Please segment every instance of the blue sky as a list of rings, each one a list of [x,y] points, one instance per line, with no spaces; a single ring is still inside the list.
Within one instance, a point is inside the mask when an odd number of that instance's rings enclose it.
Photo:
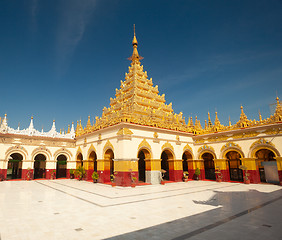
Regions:
[[[57,129],[64,128],[73,121],[81,120],[85,126],[89,114],[92,120],[97,116],[101,116],[103,107],[108,107],[110,97],[114,97],[115,88],[119,88],[130,63],[127,59],[132,53],[133,24],[136,24],[139,54],[144,57],[142,64],[155,85],[159,85],[160,94],[165,93],[167,104],[171,103],[176,114],[182,111],[187,120],[189,116],[198,117],[203,125],[209,111],[214,122],[214,111],[217,110],[219,119],[223,124],[228,124],[228,116],[234,124],[239,120],[241,103],[249,119],[258,119],[258,113],[260,109],[263,119],[270,116],[269,104],[275,103],[276,93],[282,99],[282,1],[276,0],[211,1],[197,0],[173,1],[157,0],[153,1],[107,0],[1,0],[0,5],[0,80],[1,84],[0,103],[0,116],[8,114],[9,125],[16,128],[19,122],[21,129],[29,126],[30,116],[34,116],[34,125],[38,129],[50,130],[53,118],[56,120]]]

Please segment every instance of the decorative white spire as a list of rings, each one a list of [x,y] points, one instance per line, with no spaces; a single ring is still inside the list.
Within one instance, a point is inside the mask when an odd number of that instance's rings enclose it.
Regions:
[[[56,131],[55,121],[54,119],[53,124],[51,130],[48,132],[44,132],[43,128],[43,126],[41,131],[37,131],[34,127],[33,121],[33,117],[31,117],[31,119],[29,127],[25,129],[21,130],[19,124],[17,129],[14,129],[8,126],[7,121],[7,114],[5,114],[5,116],[2,121],[0,125],[0,133],[4,133],[25,135],[31,136],[50,137],[56,138],[54,137],[61,138],[74,139],[75,137],[75,132],[73,124],[72,123],[72,128],[70,133],[66,134],[63,130],[63,133],[61,134],[57,132]]]
[[[30,124],[28,128],[28,134],[30,135],[34,135],[34,134],[36,130],[34,129],[33,120],[33,115],[31,118]]]
[[[3,120],[2,121],[0,128],[0,132],[4,132],[3,133],[7,132],[8,128],[7,119],[7,114],[5,114],[5,116]]]

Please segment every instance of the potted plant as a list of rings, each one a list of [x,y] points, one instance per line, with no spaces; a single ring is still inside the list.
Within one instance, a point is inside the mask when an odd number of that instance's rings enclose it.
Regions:
[[[199,168],[196,168],[195,173],[195,179],[198,180],[199,180],[199,176],[201,173]]]
[[[86,173],[86,172],[83,166],[80,166],[76,168],[75,173],[75,174],[79,181],[83,179],[85,177]]]
[[[222,177],[223,179],[222,173],[220,167],[217,167],[216,172],[215,170],[216,178],[217,183],[218,182],[222,182]]]
[[[112,187],[115,187],[116,186],[115,179],[115,171],[114,173],[110,175],[110,179],[112,183]]]
[[[69,171],[70,175],[70,179],[74,179],[74,175],[75,171],[74,169],[70,169]]]
[[[91,176],[93,180],[93,183],[97,183],[99,178],[99,174],[95,171],[91,174],[93,175]]]
[[[51,172],[51,180],[55,179],[56,177],[56,172],[57,171],[53,170]]]
[[[184,182],[188,182],[188,179],[189,175],[188,171],[184,171],[183,174],[183,178],[182,178]]]
[[[26,179],[28,182],[31,178],[31,168],[27,168]]]
[[[243,169],[244,179],[244,183],[246,184],[250,184],[250,179],[249,178],[250,174],[249,174],[246,166],[242,165],[240,165],[239,167],[242,171]]]
[[[137,178],[135,177],[130,178],[132,179],[131,187],[135,187],[136,186],[136,182]]]
[[[164,185],[165,183],[164,178],[166,171],[167,170],[161,169],[160,174],[161,184]]]

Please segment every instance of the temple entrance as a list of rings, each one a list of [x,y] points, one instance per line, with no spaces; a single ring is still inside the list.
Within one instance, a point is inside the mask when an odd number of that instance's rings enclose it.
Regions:
[[[89,160],[92,162],[90,164],[92,165],[93,163],[93,169],[96,173],[97,171],[97,156],[95,152],[93,151],[92,151],[89,156]]]
[[[109,160],[109,166],[110,174],[113,174],[114,172],[114,163],[113,158],[114,160],[114,154],[112,150],[110,149],[108,149],[105,153],[104,158],[107,160]]]
[[[188,172],[188,164],[187,160],[191,160],[192,158],[192,156],[190,152],[186,151],[185,151],[182,156],[183,162],[182,161],[183,172],[186,171]]]
[[[275,158],[274,159],[275,155],[274,152],[268,149],[259,149],[255,154],[259,169],[260,177],[261,182],[266,182],[265,169],[264,165],[268,165],[272,163],[273,163],[274,167],[275,165],[277,166]]]
[[[22,171],[22,164],[23,156],[21,154],[17,153],[14,153],[10,155],[8,163],[7,172],[7,180],[14,179],[21,179]]]
[[[34,159],[35,160],[34,163],[34,179],[43,178],[47,177],[46,176],[46,159],[45,155],[41,154],[37,154]]]
[[[229,151],[226,155],[226,156],[228,160],[229,167],[230,179],[232,181],[236,181],[243,182],[243,172],[239,167],[241,164],[241,159],[240,161],[241,155],[236,151]]]
[[[56,178],[66,178],[66,174],[67,162],[67,157],[64,155],[62,154],[57,157],[56,172]]]
[[[162,152],[161,157],[161,169],[165,170],[167,172],[164,175],[163,179],[165,180],[169,180],[170,179],[169,176],[169,164],[168,160],[172,160],[173,159],[173,155],[170,150],[166,150]]]
[[[144,182],[146,181],[146,166],[145,159],[149,159],[151,158],[150,156],[150,152],[148,150],[144,149],[143,149],[139,151],[138,156],[138,177],[139,181]]]
[[[214,156],[210,153],[204,153],[202,154],[202,158],[204,161],[205,175],[205,179],[214,180],[216,180],[215,171],[214,160],[213,162]]]
[[[82,153],[80,153],[77,155],[76,164],[76,168],[81,167],[79,166],[83,166],[83,157]]]

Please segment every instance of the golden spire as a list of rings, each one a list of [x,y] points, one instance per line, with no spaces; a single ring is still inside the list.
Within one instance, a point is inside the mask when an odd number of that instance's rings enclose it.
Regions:
[[[208,127],[211,128],[212,126],[211,118],[210,117],[210,113],[208,111]]]
[[[220,126],[220,122],[217,115],[217,112],[215,112],[215,120],[214,124],[216,125],[219,124]]]
[[[282,108],[280,104],[280,102],[278,97],[278,95],[276,99],[277,101],[276,110],[274,114],[275,122],[282,122]]]
[[[249,126],[250,122],[247,117],[243,110],[243,106],[241,104],[241,112],[239,121],[237,122],[237,126],[241,128]]]
[[[70,133],[70,125],[68,125],[68,129],[67,133]]]
[[[140,63],[140,61],[138,60],[144,59],[140,56],[139,56],[137,48],[138,44],[138,43],[135,32],[135,23],[134,26],[134,35],[132,43],[133,47],[133,51],[132,56],[128,59],[132,61],[132,64],[136,63]]]
[[[88,119],[86,127],[87,128],[91,127],[90,116],[88,116]]]
[[[260,110],[259,111],[259,121],[262,121],[262,118]]]
[[[194,118],[190,117],[190,126],[194,126],[193,119]]]
[[[230,116],[229,117],[229,127],[231,127],[231,123]]]

